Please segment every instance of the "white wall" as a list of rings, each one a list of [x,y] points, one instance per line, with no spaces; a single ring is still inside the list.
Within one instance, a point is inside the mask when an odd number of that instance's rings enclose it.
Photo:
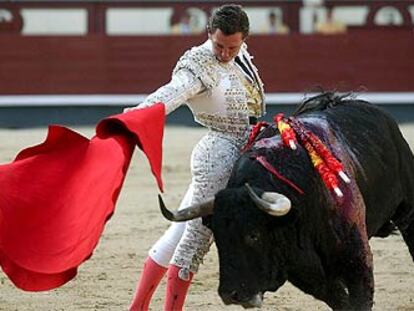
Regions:
[[[21,14],[24,20],[22,32],[25,35],[53,35],[57,34],[62,35],[83,35],[87,33],[88,18],[87,17],[87,10],[82,8],[76,9],[77,8],[69,9],[22,9]]]
[[[170,18],[173,13],[173,8],[111,8],[106,11],[106,32],[110,35],[125,35],[142,34],[146,35],[155,34],[170,34]]]

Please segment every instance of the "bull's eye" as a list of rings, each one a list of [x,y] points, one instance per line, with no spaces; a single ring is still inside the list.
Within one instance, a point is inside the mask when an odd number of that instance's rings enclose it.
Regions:
[[[245,240],[246,242],[249,246],[253,246],[257,244],[259,242],[260,238],[260,234],[257,232],[252,232],[245,236]]]

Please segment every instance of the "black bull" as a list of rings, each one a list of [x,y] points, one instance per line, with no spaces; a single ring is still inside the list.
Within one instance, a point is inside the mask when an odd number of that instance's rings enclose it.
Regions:
[[[217,193],[214,200],[173,214],[162,207],[164,215],[171,220],[184,220],[213,213],[208,219],[214,234],[219,256],[220,274],[219,294],[226,304],[240,304],[246,307],[261,306],[263,293],[276,290],[288,281],[306,293],[325,302],[333,309],[371,310],[373,303],[374,286],[372,254],[367,240],[373,236],[386,237],[396,229],[400,231],[412,257],[414,256],[414,165],[413,156],[396,123],[390,116],[374,106],[362,101],[340,98],[331,94],[322,94],[305,102],[298,110],[296,118],[319,137],[342,163],[352,183],[339,183],[344,196],[340,198],[328,190],[313,167],[308,154],[301,145],[294,151],[281,143],[277,129],[270,127],[263,131],[253,147],[244,153],[236,163],[226,189]],[[292,209],[284,216],[273,216],[258,208],[247,188],[246,183],[250,184],[259,197],[265,192],[276,192],[290,199]],[[273,167],[303,190],[304,194],[299,193],[285,182],[275,177],[254,159],[258,156],[264,156]]]

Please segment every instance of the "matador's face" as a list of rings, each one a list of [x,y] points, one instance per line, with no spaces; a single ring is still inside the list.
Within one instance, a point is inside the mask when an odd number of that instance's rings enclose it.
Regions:
[[[220,29],[216,29],[214,32],[209,34],[209,37],[213,44],[213,52],[217,59],[221,62],[226,63],[232,60],[237,56],[242,45],[244,41],[242,32],[238,32],[234,34],[230,35],[225,35]]]

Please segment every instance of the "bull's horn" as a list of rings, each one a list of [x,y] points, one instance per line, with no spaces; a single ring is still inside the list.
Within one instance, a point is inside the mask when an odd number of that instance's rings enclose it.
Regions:
[[[214,203],[214,198],[199,204],[195,204],[186,208],[176,211],[171,211],[167,209],[160,194],[158,195],[159,205],[162,213],[165,218],[171,221],[180,222],[189,220],[210,215],[213,213]]]
[[[258,196],[250,186],[247,182],[245,185],[247,189],[249,195],[258,208],[267,213],[273,216],[282,216],[288,213],[291,208],[291,203],[289,199],[285,196],[281,194],[274,192],[264,192],[260,199]]]

